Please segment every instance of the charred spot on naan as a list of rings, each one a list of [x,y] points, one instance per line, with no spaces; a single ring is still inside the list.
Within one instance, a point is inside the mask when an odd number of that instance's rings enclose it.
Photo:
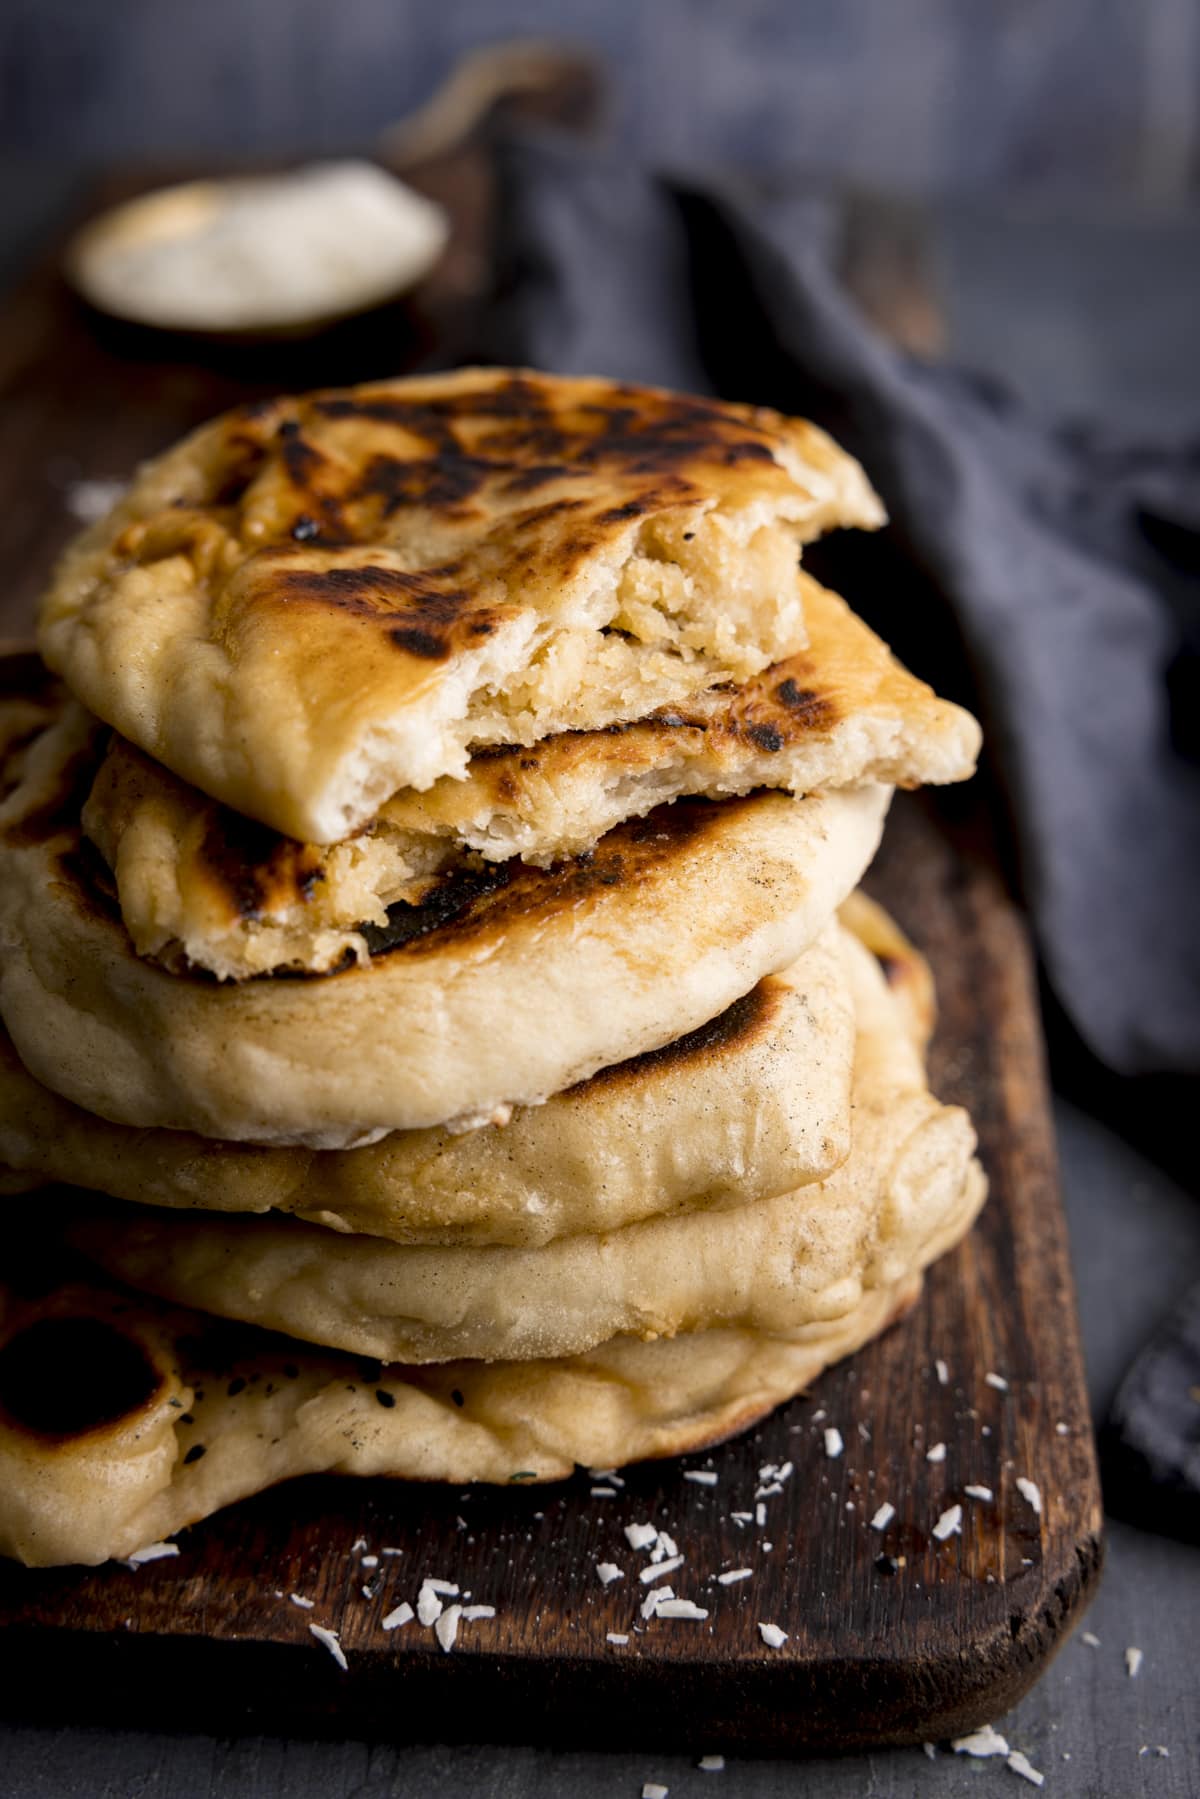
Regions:
[[[162,1396],[170,1377],[138,1335],[116,1320],[64,1302],[52,1308],[52,1315],[21,1324],[0,1348],[0,1414],[9,1428],[58,1447],[123,1423],[150,1410]]]
[[[715,803],[704,799],[682,799],[611,829],[591,850],[540,869],[515,861],[456,871],[436,881],[417,906],[402,902],[390,909],[388,925],[363,929],[373,959],[399,954],[418,956],[505,935],[520,919],[546,920],[614,890],[635,891],[701,839],[725,831],[732,816],[754,802],[754,796]]]
[[[755,1040],[768,1040],[776,1027],[787,991],[783,984],[769,976],[715,1018],[691,1032],[663,1046],[601,1070],[569,1091],[579,1092],[586,1086],[633,1086],[644,1081],[653,1081],[666,1070],[721,1060],[722,1056],[742,1054]]]
[[[318,846],[302,844],[225,807],[212,807],[195,868],[210,899],[216,901],[231,924],[237,920],[253,922],[309,899],[326,878],[323,854]]]

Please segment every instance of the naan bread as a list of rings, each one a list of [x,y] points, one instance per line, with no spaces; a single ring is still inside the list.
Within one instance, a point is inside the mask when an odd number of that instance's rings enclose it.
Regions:
[[[534,1104],[598,1071],[693,1032],[805,951],[858,880],[878,842],[890,790],[873,785],[796,799],[769,793],[720,802],[682,800],[610,832],[585,856],[542,871],[517,863],[454,877],[390,921],[368,964],[313,978],[266,978],[223,986],[204,976],[168,973],[137,956],[117,912],[102,861],[81,836],[79,807],[95,776],[95,726],[74,706],[29,751],[24,780],[0,808],[0,1010],[22,1062],[42,1084],[109,1121],[254,1142],[352,1148],[395,1130],[482,1123],[514,1104]]]
[[[860,467],[814,426],[767,411],[602,381],[500,370],[470,369],[242,407],[202,429],[142,471],[124,500],[67,552],[42,606],[39,642],[47,661],[92,711],[189,783],[300,842],[332,843],[364,825],[392,793],[464,771],[471,745],[533,741],[555,730],[596,728],[691,698],[719,680],[747,678],[805,643],[796,546],[835,525],[878,526],[884,514]]]
[[[682,795],[731,796],[766,787],[801,793],[871,781],[905,786],[965,779],[973,770],[980,730],[968,712],[939,699],[892,658],[885,644],[836,596],[803,576],[809,648],[737,687],[726,687],[606,731],[560,733],[526,748],[500,747],[474,755],[462,779],[443,778],[424,794],[407,788],[388,799],[363,831],[331,847],[305,845],[266,830],[200,794],[119,737],[113,737],[84,811],[84,827],[114,874],[123,919],[139,952],[175,968],[189,962],[226,978],[243,978],[283,966],[327,970],[349,956],[366,959],[365,925],[383,925],[390,904],[419,899],[435,875],[470,851],[492,862],[518,856],[539,866],[580,853],[617,824]]]
[[[289,1218],[237,1218],[121,1207],[62,1196],[65,1238],[112,1276],[166,1300],[387,1362],[424,1363],[462,1358],[527,1359],[575,1355],[624,1333],[648,1339],[722,1327],[781,1334],[852,1313],[866,1292],[922,1267],[949,1232],[958,1236],[978,1205],[971,1122],[963,1109],[940,1105],[928,1091],[918,1050],[872,954],[847,935],[842,944],[857,1014],[852,1141],[849,1157],[827,1179],[755,1205],[654,1219],[603,1234],[569,1236],[535,1249],[401,1247],[364,1236],[339,1236]]]
[[[907,1034],[922,1056],[932,1035],[937,1015],[936,998],[932,973],[929,964],[905,935],[888,912],[860,888],[851,893],[838,909],[839,923],[871,952],[883,974],[893,1003],[899,1010]]]
[[[64,1278],[62,1252],[52,1243],[27,1257],[19,1286],[0,1284],[0,1552],[35,1567],[127,1556],[281,1480],[309,1473],[399,1477],[456,1484],[566,1479],[577,1465],[609,1467],[697,1450],[740,1432],[811,1383],[825,1366],[860,1347],[915,1302],[920,1274],[868,1293],[854,1312],[779,1340],[743,1331],[715,1331],[647,1344],[628,1337],[568,1360],[385,1369],[162,1305],[90,1278]]]
[[[692,1036],[609,1069],[535,1107],[516,1109],[509,1123],[456,1134],[440,1129],[395,1133],[368,1147],[344,1152],[244,1146],[173,1131],[139,1130],[98,1119],[43,1087],[28,1073],[0,1029],[0,1163],[0,1183],[53,1181],[96,1190],[139,1204],[211,1211],[292,1213],[313,1223],[412,1244],[499,1244],[529,1248],[575,1233],[612,1231],[650,1217],[749,1204],[827,1175],[849,1151],[855,1021],[834,927],[829,927],[789,971],[769,977]]]

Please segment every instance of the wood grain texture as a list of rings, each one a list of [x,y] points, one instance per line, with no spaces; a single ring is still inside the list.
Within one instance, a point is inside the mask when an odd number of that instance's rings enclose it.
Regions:
[[[934,961],[943,1009],[931,1067],[936,1090],[971,1107],[993,1193],[972,1237],[931,1272],[922,1302],[906,1320],[745,1439],[689,1463],[718,1473],[715,1488],[688,1483],[676,1462],[632,1470],[614,1498],[592,1498],[585,1474],[557,1489],[462,1492],[324,1480],[290,1484],[184,1534],[179,1558],[132,1570],[0,1572],[0,1625],[5,1627],[4,1709],[19,1717],[417,1737],[692,1747],[699,1735],[743,1751],[839,1748],[947,1737],[1004,1711],[1030,1686],[1085,1604],[1100,1564],[1100,1503],[1084,1390],[1028,948],[969,795],[943,806],[902,798],[869,883]],[[317,342],[260,353],[169,345],[92,322],[44,270],[23,292],[0,343],[0,470],[10,501],[0,514],[0,553],[9,572],[0,629],[22,630],[53,551],[74,526],[63,499],[77,477],[121,476],[192,423],[246,394],[397,368],[433,341],[420,304]],[[670,1584],[709,1610],[706,1621],[640,1621],[643,1587],[621,1527],[648,1519],[670,1531],[687,1559]],[[498,1615],[466,1627],[449,1656],[417,1625],[386,1635],[380,1619],[430,1573],[456,1581]],[[729,1516],[753,1509],[761,1465],[795,1464],[762,1529]],[[338,1630],[351,1666],[344,1675],[309,1634],[310,1621]],[[931,1526],[950,1504],[963,1503],[963,1533],[939,1544]],[[403,1551],[365,1572],[353,1543]],[[868,1522],[884,1499],[897,1507],[895,1524],[881,1535]],[[625,1579],[603,1588],[594,1569],[604,1559],[624,1567]],[[781,1650],[763,1645],[760,1620],[789,1633]],[[842,1431],[845,1454],[825,1456],[825,1424]],[[1035,1480],[1044,1504],[1039,1517],[1015,1482]],[[722,1588],[717,1572],[751,1566],[752,1579]],[[994,1503],[963,1498],[967,1484],[991,1488]],[[314,1599],[312,1612],[291,1605],[291,1591]]]

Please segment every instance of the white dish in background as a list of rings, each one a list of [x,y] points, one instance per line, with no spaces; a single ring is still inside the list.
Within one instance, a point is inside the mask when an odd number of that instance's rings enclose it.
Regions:
[[[66,272],[84,297],[101,310],[138,323],[180,331],[234,333],[306,330],[380,304],[413,287],[438,262],[450,235],[445,211],[372,162],[348,160],[310,165],[286,174],[192,182],[163,189],[114,208],[84,227],[70,246]]]

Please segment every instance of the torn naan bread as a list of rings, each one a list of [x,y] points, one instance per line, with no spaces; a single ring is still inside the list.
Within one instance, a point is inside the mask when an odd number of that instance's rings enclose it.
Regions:
[[[233,1144],[175,1131],[140,1130],[98,1119],[34,1081],[0,1031],[0,1182],[61,1182],[143,1205],[241,1213],[286,1212],[326,1227],[410,1244],[538,1246],[567,1235],[618,1230],[645,1218],[749,1204],[829,1174],[848,1154],[855,1019],[834,927],[830,926],[790,969],[769,977],[690,1037],[605,1070],[536,1107],[516,1109],[510,1121],[459,1134],[440,1129],[395,1133],[368,1147],[343,1152]]]
[[[965,1110],[941,1105],[928,1091],[919,1050],[872,954],[846,932],[841,940],[857,1017],[852,1139],[849,1157],[827,1179],[752,1205],[656,1218],[611,1232],[564,1237],[538,1248],[409,1248],[362,1236],[338,1236],[291,1218],[239,1218],[121,1206],[62,1194],[42,1208],[61,1207],[65,1239],[114,1277],[165,1300],[379,1360],[419,1364],[457,1359],[531,1359],[580,1354],[620,1334],[652,1338],[721,1327],[780,1334],[852,1313],[867,1292],[923,1267],[948,1236],[959,1236],[980,1203],[974,1133]]]
[[[448,877],[417,907],[395,908],[366,965],[308,978],[267,977],[224,986],[201,974],[171,974],[136,955],[120,917],[102,860],[81,835],[80,806],[95,776],[95,723],[75,705],[27,751],[23,779],[0,808],[0,1013],[21,1059],[37,1080],[83,1108],[115,1122],[252,1142],[349,1149],[397,1130],[479,1125],[517,1104],[535,1104],[606,1067],[674,1041],[717,1017],[765,976],[791,965],[815,939],[861,875],[878,843],[890,790],[870,785],[796,799],[770,792],[722,802],[683,800],[609,832],[588,854],[541,871],[516,862]]]
[[[603,726],[692,698],[720,680],[745,680],[805,643],[796,547],[835,525],[878,526],[884,514],[860,467],[814,426],[769,411],[604,381],[506,370],[469,369],[245,406],[207,425],[143,470],[119,505],[68,549],[40,611],[39,647],[89,709],[183,779],[238,811],[302,842],[333,843],[366,824],[390,794],[464,772],[471,747]]]
[[[904,786],[963,780],[972,773],[980,740],[977,721],[901,668],[882,641],[836,596],[803,576],[809,647],[738,687],[725,687],[606,731],[561,733],[524,748],[505,746],[475,754],[462,778],[445,777],[423,794],[408,788],[390,797],[363,830],[331,847],[297,843],[212,801],[114,735],[83,813],[84,828],[114,875],[123,919],[138,952],[174,969],[190,964],[236,980],[287,966],[323,971],[369,954],[364,926],[382,926],[390,905],[418,901],[437,875],[471,852],[493,863],[516,856],[540,866],[583,852],[615,825],[686,794],[722,798],[763,788],[805,793],[869,781]]]

